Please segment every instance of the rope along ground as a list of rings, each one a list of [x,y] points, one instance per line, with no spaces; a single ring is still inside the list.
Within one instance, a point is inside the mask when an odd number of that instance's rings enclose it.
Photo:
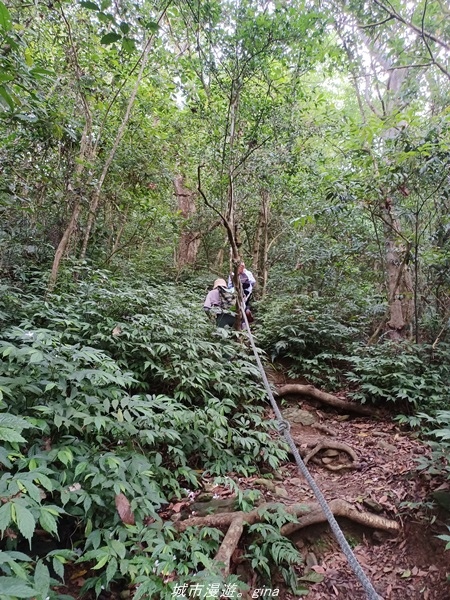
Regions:
[[[322,492],[309,472],[300,455],[293,439],[290,433],[290,423],[284,419],[276,401],[274,397],[251,332],[245,309],[245,305],[243,301],[239,303],[252,349],[268,396],[278,422],[278,426],[280,433],[282,433],[292,452],[299,470],[301,474],[305,477],[326,517],[335,536],[353,571],[363,587],[369,600],[382,600],[382,598],[378,595],[369,579],[363,570],[347,541],[332,512]]]

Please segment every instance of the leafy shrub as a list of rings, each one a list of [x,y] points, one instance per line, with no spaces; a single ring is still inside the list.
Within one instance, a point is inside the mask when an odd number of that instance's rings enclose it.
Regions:
[[[273,425],[264,420],[263,390],[257,372],[237,334],[215,330],[204,315],[198,297],[186,286],[116,283],[101,272],[75,289],[66,280],[64,289],[44,299],[9,288],[9,301],[3,303],[7,326],[0,341],[0,392],[3,399],[0,415],[0,460],[5,468],[0,483],[3,504],[0,510],[0,528],[6,540],[5,550],[16,553],[22,539],[29,541],[33,549],[5,557],[4,572],[32,590],[31,597],[59,598],[52,576],[37,590],[36,576],[42,580],[50,565],[58,578],[64,575],[64,561],[73,561],[72,543],[79,554],[77,561],[87,563],[94,575],[86,581],[86,589],[100,590],[121,579],[138,584],[137,596],[171,597],[171,573],[176,573],[178,582],[192,579],[192,573],[204,568],[216,577],[211,557],[216,551],[220,532],[204,530],[180,535],[159,516],[159,510],[172,499],[185,497],[187,490],[199,487],[200,474],[248,474],[276,466],[287,457],[284,449],[272,436]],[[55,539],[56,548],[42,554],[35,549],[38,525]],[[124,521],[116,508],[117,499],[124,497],[133,518]]]
[[[404,423],[406,422],[420,428],[425,438],[428,438],[428,443],[431,449],[431,454],[421,455],[417,460],[417,470],[426,472],[431,475],[443,477],[450,479],[450,410],[439,410],[433,415],[421,412],[417,413],[412,419],[404,416],[400,417],[399,421]]]
[[[353,355],[347,357],[346,359],[351,368],[346,374],[346,380],[358,389],[351,396],[361,402],[392,402],[411,411],[418,410],[433,410],[447,405],[449,397],[448,388],[450,381],[450,346],[442,344],[436,347],[428,345],[418,345],[407,342],[401,343],[386,343],[382,345],[365,347],[355,347]]]
[[[326,299],[313,296],[299,295],[294,298],[284,299],[279,298],[264,305],[264,312],[260,318],[261,325],[257,330],[258,341],[273,359],[281,360],[288,365],[287,375],[294,378],[303,377],[314,383],[319,383],[324,386],[336,384],[340,376],[341,362],[339,357],[347,351],[353,341],[360,335],[361,325],[360,317],[356,317],[351,313],[355,307],[347,306],[345,311],[341,305],[339,310]]]

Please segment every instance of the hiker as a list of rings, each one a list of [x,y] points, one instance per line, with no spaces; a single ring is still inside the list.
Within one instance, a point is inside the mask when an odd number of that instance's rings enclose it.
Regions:
[[[207,314],[214,315],[216,316],[216,323],[217,327],[234,327],[236,315],[231,309],[235,301],[234,296],[231,290],[227,288],[227,282],[223,279],[219,278],[214,281],[213,288],[206,296],[203,307]]]
[[[245,310],[249,323],[253,322],[254,319],[249,306],[250,298],[254,287],[256,283],[255,277],[253,276],[252,272],[245,268],[245,264],[242,260],[238,267],[238,273],[240,282],[242,287],[245,306]],[[234,274],[230,273],[228,280],[228,285],[229,289],[233,289],[233,280]]]

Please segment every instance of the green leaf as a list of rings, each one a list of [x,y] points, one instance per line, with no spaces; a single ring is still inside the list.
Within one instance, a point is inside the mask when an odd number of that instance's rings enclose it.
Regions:
[[[130,38],[123,38],[122,43],[122,47],[125,52],[130,53],[134,52],[136,49],[136,44],[134,39]]]
[[[39,488],[33,483],[32,482],[27,480],[20,481],[28,494],[35,502],[40,503],[41,501],[41,492]]]
[[[106,570],[106,580],[107,584],[113,579],[116,574],[118,567],[118,562],[116,558],[112,557],[108,563]]]
[[[47,598],[50,587],[50,576],[49,571],[46,565],[40,560],[39,560],[36,565],[34,576],[34,585],[36,590],[43,598]]]
[[[44,355],[40,350],[35,349],[31,352],[29,360],[31,364],[32,363],[39,363],[43,361]]]
[[[20,430],[33,427],[28,421],[20,417],[13,415],[9,413],[0,414],[0,426],[2,426]]]
[[[12,577],[0,577],[0,588],[2,596],[6,596],[18,598],[32,598],[36,595],[36,591],[30,587],[25,583],[16,578]]]
[[[125,557],[126,553],[126,548],[124,544],[118,540],[112,540],[111,542],[111,546],[118,556],[123,559]]]
[[[123,33],[123,34],[127,34],[130,30],[130,28],[129,24],[125,22],[121,22],[119,27]]]
[[[107,13],[100,12],[98,15],[98,18],[101,22],[109,24],[110,23],[116,24],[116,22],[113,16]]]
[[[0,507],[0,531],[5,531],[7,527],[8,527],[10,523],[12,518],[11,511],[11,504],[12,503],[8,502],[7,503]]]
[[[57,455],[58,459],[66,466],[67,466],[73,462],[73,455],[70,449],[69,448],[65,448],[60,450]]]
[[[54,556],[52,562],[53,568],[55,572],[60,578],[62,581],[64,578],[64,564],[59,560],[57,556]]]
[[[325,576],[321,574],[314,571],[312,571],[299,578],[302,582],[303,581],[314,583],[319,583],[323,581]]]
[[[407,569],[408,570],[404,570],[401,575],[401,578],[407,578],[411,577],[412,573],[411,570]]]
[[[40,514],[39,518],[39,522],[43,529],[49,533],[57,535],[58,532],[57,527],[57,522],[54,516],[48,512],[44,507]]]
[[[13,109],[15,106],[14,100],[12,98],[9,94],[4,86],[0,86],[0,99],[3,98],[3,99],[9,107],[9,108]]]
[[[110,558],[110,556],[111,555],[107,554],[100,558],[100,559],[94,567],[93,568],[92,566],[93,570],[97,570],[101,568],[107,563]]]
[[[55,77],[55,73],[54,72],[49,70],[42,67],[36,67],[32,69],[31,68],[30,72],[32,75],[38,79],[40,79],[48,76]],[[55,385],[57,384],[52,384]]]
[[[26,442],[25,438],[24,438],[16,431],[15,430],[3,427],[0,426],[0,440],[2,441],[13,442]]]
[[[0,28],[4,30],[4,31],[8,31],[11,29],[12,25],[10,13],[4,3],[0,0]]]
[[[84,0],[79,4],[83,7],[90,10],[100,11],[100,7],[95,3],[88,0]]]
[[[121,39],[121,35],[115,32],[110,32],[102,37],[100,41],[101,44],[108,45],[113,43],[116,42]]]
[[[15,521],[20,532],[25,538],[31,542],[32,537],[34,532],[36,523],[34,518],[31,512],[27,508],[20,504],[14,502],[15,514]]]
[[[155,32],[159,29],[159,25],[155,22],[148,22],[144,24],[145,28],[153,32]]]

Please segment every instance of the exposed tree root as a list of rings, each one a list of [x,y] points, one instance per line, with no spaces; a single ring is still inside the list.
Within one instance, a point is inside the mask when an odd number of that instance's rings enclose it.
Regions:
[[[286,384],[279,387],[277,392],[279,396],[285,396],[290,394],[303,395],[311,397],[323,403],[334,407],[345,412],[351,412],[362,415],[373,416],[377,415],[377,410],[371,407],[364,406],[343,400],[334,395],[320,390],[312,385],[298,384]]]
[[[311,427],[318,430],[327,435],[334,437],[337,435],[335,431],[327,426],[321,423],[312,423]]]
[[[325,440],[317,443],[317,445],[305,456],[303,460],[306,465],[310,459],[314,457],[318,452],[324,449],[332,449],[346,452],[351,458],[353,462],[349,464],[344,464],[336,465],[321,463],[322,466],[332,471],[339,471],[348,468],[358,468],[359,466],[358,458],[354,450],[346,444],[341,442]]]
[[[331,511],[335,517],[344,517],[365,526],[375,529],[395,533],[400,530],[399,524],[395,521],[366,511],[362,512],[357,509],[353,504],[341,499],[334,499],[329,502],[329,506]],[[326,521],[326,517],[319,505],[310,505],[308,514],[298,515],[298,523],[288,523],[281,528],[281,533],[287,536],[298,530],[310,525]]]
[[[226,576],[230,571],[230,564],[232,555],[238,545],[244,529],[245,524],[252,524],[264,521],[264,512],[270,509],[275,509],[281,506],[289,513],[295,515],[299,521],[295,523],[288,523],[281,528],[281,533],[287,536],[300,529],[310,525],[326,521],[326,517],[318,504],[295,504],[288,506],[277,503],[266,503],[249,512],[238,511],[230,513],[215,514],[199,517],[193,517],[176,523],[177,530],[183,531],[192,526],[202,526],[223,528],[229,527],[215,558],[216,561],[223,564],[223,572]],[[336,499],[329,502],[330,509],[334,516],[347,518],[365,526],[394,533],[399,531],[399,524],[395,521],[367,512],[361,512],[350,503],[340,499]]]
[[[224,565],[223,570],[224,575],[229,575],[231,559],[233,553],[238,545],[244,529],[244,521],[240,516],[232,521],[217,553],[214,559],[215,561]]]

